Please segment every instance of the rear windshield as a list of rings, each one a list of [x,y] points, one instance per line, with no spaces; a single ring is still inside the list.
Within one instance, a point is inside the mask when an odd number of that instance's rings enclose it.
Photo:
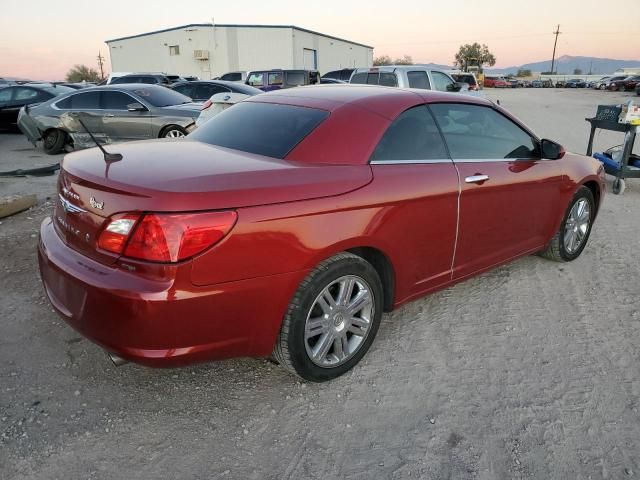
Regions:
[[[136,95],[143,98],[147,102],[156,107],[162,107],[182,104],[191,102],[190,98],[177,92],[164,87],[152,87],[152,88],[141,86],[130,91]]]
[[[241,102],[212,118],[187,137],[187,138],[210,144],[275,158],[284,158],[295,146],[318,126],[328,116],[329,112],[311,108],[295,106],[253,102]]]

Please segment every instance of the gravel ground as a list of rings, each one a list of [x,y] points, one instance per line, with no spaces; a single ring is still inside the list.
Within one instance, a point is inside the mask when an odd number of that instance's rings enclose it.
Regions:
[[[0,428],[0,479],[301,479],[305,478],[544,479],[616,479],[640,476],[640,303],[637,299],[639,282],[640,180],[631,180],[624,196],[608,195],[583,256],[571,264],[558,264],[531,256],[410,304],[384,317],[376,342],[360,366],[336,381],[320,385],[303,383],[264,359],[241,359],[175,370],[156,370],[130,365],[115,369],[100,349],[82,338],[54,314],[40,287],[35,256],[38,225],[51,208],[46,198],[54,193],[55,176],[42,179],[0,179],[0,197],[19,192],[39,194],[40,206],[0,222]],[[594,114],[597,103],[614,103],[632,97],[600,91],[528,90],[486,91],[541,134],[583,153],[589,133],[584,117]],[[20,135],[0,134],[0,170],[51,163],[54,159],[38,153]],[[602,134],[597,138],[599,147],[612,146],[621,136]]]

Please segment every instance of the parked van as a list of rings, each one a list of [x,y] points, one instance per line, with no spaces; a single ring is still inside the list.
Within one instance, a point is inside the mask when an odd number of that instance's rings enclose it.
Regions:
[[[318,71],[314,70],[287,70],[273,69],[275,70],[253,71],[247,75],[246,85],[247,84],[265,91],[296,87],[304,85],[316,84],[320,82],[320,76]]]
[[[468,92],[469,88],[468,84],[456,82],[451,76],[446,73],[441,71],[415,65],[403,66],[397,66],[391,65],[375,67],[355,69],[351,76],[349,83],[356,84],[366,84],[405,88],[413,88],[454,92],[458,92],[463,91]]]

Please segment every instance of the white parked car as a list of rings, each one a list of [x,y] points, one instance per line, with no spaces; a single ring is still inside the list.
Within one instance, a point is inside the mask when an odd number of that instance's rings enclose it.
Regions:
[[[199,116],[196,121],[196,127],[198,127],[221,112],[235,104],[242,101],[251,96],[246,94],[228,92],[215,94],[208,100],[204,103]]]

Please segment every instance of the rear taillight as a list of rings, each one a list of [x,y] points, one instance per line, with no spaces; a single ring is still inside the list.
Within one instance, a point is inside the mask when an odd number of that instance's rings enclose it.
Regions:
[[[203,105],[201,109],[201,110],[205,110],[212,106],[213,104],[214,103],[210,100],[207,100]]]
[[[135,224],[138,220],[140,216],[135,214],[127,214],[113,216],[109,223],[99,236],[98,243],[98,247],[104,250],[114,253],[121,254],[123,251],[128,238]]]
[[[227,235],[237,220],[237,213],[233,211],[190,213],[167,214],[163,213],[151,213],[140,215],[122,215],[113,217],[101,234],[98,241],[99,248],[131,258],[164,263],[177,262],[194,256],[217,243]]]

